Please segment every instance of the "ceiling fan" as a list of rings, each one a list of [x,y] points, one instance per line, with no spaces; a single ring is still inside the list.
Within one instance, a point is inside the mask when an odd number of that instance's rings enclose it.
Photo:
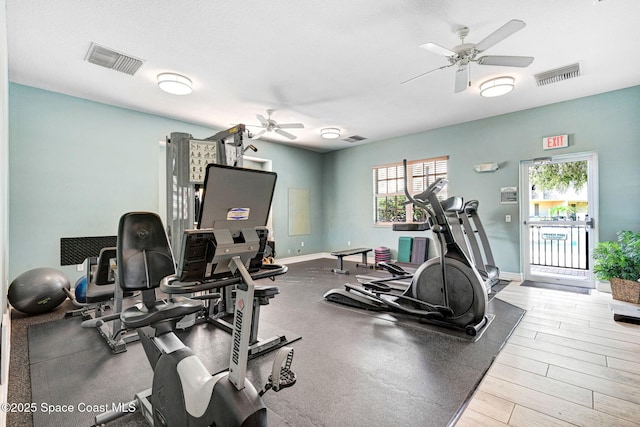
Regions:
[[[469,33],[469,28],[461,25],[454,30],[462,44],[449,49],[430,41],[419,46],[435,54],[444,56],[448,59],[449,64],[429,71],[402,82],[404,84],[435,71],[453,66],[457,66],[455,77],[455,94],[464,91],[470,86],[469,66],[471,62],[486,65],[516,67],[527,67],[535,58],[526,56],[499,56],[491,55],[476,57],[481,53],[525,27],[525,22],[513,19],[477,43],[464,43],[465,38]]]
[[[284,129],[304,128],[304,125],[301,123],[294,123],[280,124],[271,118],[272,113],[276,110],[270,109],[266,110],[267,114],[267,118],[260,114],[256,115],[257,118],[260,122],[263,129],[258,132],[251,137],[251,139],[257,139],[266,133],[272,131],[292,140],[296,140],[297,136],[283,130]]]

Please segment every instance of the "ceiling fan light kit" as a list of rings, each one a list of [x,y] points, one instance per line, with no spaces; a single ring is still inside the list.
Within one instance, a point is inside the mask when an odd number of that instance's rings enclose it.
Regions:
[[[158,85],[160,89],[168,93],[176,95],[186,95],[192,93],[192,81],[188,78],[182,75],[173,73],[162,73],[157,76]]]
[[[484,97],[495,97],[504,95],[512,91],[514,89],[515,78],[507,76],[502,77],[494,78],[486,81],[480,85],[480,95]]]
[[[339,129],[337,128],[322,128],[320,132],[322,138],[331,140],[333,139],[337,139],[339,138],[341,134]]]
[[[478,58],[479,54],[524,28],[527,24],[521,20],[513,19],[477,43],[465,43],[465,39],[469,33],[469,27],[459,25],[454,31],[460,40],[460,44],[450,49],[433,42],[423,43],[420,47],[434,54],[446,57],[449,63],[416,76],[401,83],[404,84],[431,73],[435,71],[454,66],[456,66],[454,93],[459,93],[468,89],[470,85],[470,63],[486,66],[527,67],[533,62],[534,58],[529,56],[484,55]],[[490,95],[493,91],[489,90],[485,96],[498,96],[513,90],[513,80],[510,86],[501,88],[506,92],[500,93],[497,88],[498,94]]]

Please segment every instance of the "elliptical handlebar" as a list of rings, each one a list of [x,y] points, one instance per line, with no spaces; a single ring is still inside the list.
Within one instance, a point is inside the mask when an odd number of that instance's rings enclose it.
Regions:
[[[403,158],[404,180],[404,191],[405,195],[410,202],[423,208],[426,208],[429,203],[427,201],[431,194],[436,194],[442,190],[448,183],[448,179],[442,178],[438,179],[425,190],[417,195],[413,196],[410,194],[408,189],[407,160]]]

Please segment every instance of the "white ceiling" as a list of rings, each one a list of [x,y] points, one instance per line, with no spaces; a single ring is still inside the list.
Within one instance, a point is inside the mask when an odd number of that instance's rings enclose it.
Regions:
[[[636,50],[640,41],[640,0],[252,0],[240,1],[200,0],[7,0],[9,77],[12,82],[221,129],[237,124],[259,125],[256,115],[275,108],[274,119],[280,123],[303,122],[306,128],[287,130],[299,137],[293,142],[271,132],[268,139],[322,152],[535,107],[640,84],[639,59]],[[464,24],[471,29],[466,41],[476,43],[512,19],[522,19],[528,26],[486,51],[487,55],[519,55],[536,57],[528,68],[471,65],[471,89],[454,95],[454,67],[440,70],[406,84],[400,82],[448,63],[446,59],[418,47],[429,40],[451,49],[460,43],[452,28]],[[145,61],[134,76],[100,67],[83,60],[92,41]],[[169,70],[191,77],[195,92],[186,96],[168,95],[156,87],[156,75]],[[481,98],[477,86],[488,78],[505,75],[516,77],[516,90],[501,98]],[[578,62],[583,72],[580,77],[538,88],[534,74]],[[322,127],[339,127],[344,138],[356,134],[369,139],[359,143],[321,140],[319,132]]]

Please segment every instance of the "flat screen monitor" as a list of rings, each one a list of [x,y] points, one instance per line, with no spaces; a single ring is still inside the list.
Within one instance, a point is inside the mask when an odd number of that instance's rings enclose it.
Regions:
[[[277,173],[215,164],[208,164],[206,171],[204,188],[198,222],[198,229],[226,229],[230,231],[233,237],[237,237],[242,229],[266,226],[269,214],[277,177]]]

